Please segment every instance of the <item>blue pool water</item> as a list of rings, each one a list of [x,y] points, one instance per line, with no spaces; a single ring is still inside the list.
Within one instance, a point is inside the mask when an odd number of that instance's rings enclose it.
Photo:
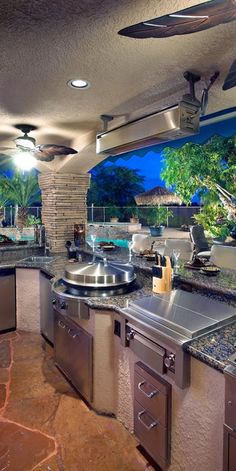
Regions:
[[[32,241],[30,242],[34,241],[34,238],[30,236],[21,236],[20,241]],[[16,239],[15,235],[10,235],[9,238],[15,241]]]
[[[96,244],[102,241],[107,242],[112,242],[116,245],[120,247],[127,248],[128,248],[128,244],[129,240],[125,239],[120,239],[102,238],[96,238],[95,244]],[[87,240],[91,245],[91,240],[89,236],[87,239]]]

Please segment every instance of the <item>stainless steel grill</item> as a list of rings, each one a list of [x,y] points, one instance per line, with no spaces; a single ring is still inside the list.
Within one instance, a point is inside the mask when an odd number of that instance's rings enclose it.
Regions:
[[[128,308],[122,310],[126,320],[126,340],[127,344],[141,359],[155,370],[162,374],[172,377],[181,388],[188,386],[190,381],[190,374],[189,355],[185,353],[183,347],[188,341],[218,328],[223,325],[231,322],[236,319],[236,309],[222,302],[211,299],[194,293],[190,293],[180,290],[174,290],[169,294],[144,297],[129,304]]]

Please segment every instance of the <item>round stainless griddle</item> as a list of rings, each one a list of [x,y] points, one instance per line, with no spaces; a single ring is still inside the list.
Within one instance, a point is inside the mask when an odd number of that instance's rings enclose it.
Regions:
[[[141,288],[141,285],[135,280],[131,282],[126,284],[118,285],[107,287],[102,287],[98,288],[72,285],[60,278],[53,283],[52,287],[53,293],[60,297],[74,299],[74,300],[89,297],[103,297],[116,296],[133,292]]]
[[[115,287],[128,284],[134,281],[136,277],[135,275],[133,266],[127,263],[106,262],[106,260],[88,263],[79,263],[67,264],[65,268],[65,274],[62,279],[66,284],[74,286],[77,291],[82,287],[95,289],[100,288],[115,288]]]

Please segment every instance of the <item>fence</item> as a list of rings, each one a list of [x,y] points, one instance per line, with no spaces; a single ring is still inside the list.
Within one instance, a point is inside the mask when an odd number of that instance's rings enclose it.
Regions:
[[[88,222],[98,222],[100,223],[109,222],[111,216],[118,216],[120,222],[129,222],[130,218],[134,216],[134,215],[138,217],[140,222],[143,226],[148,226],[149,213],[154,207],[149,206],[141,207],[143,206],[135,207],[100,207],[90,206],[88,209]],[[193,216],[201,211],[201,207],[197,206],[191,206],[187,207],[183,206],[165,206],[166,210],[170,210],[174,216],[166,218],[165,224],[169,227],[179,227],[182,225],[190,225],[194,223]],[[6,206],[4,209],[4,219],[9,227],[13,227],[15,219],[15,206]],[[38,218],[41,218],[41,207],[31,206],[33,207],[28,207],[28,214],[33,215]]]
[[[150,210],[157,207],[148,206],[142,207],[143,206],[135,207],[97,207],[93,206],[88,207],[88,222],[98,222],[102,223],[109,222],[111,215],[119,217],[119,222],[128,222],[133,215],[139,218],[139,222],[145,226],[149,226],[148,222]],[[202,209],[198,206],[191,206],[187,207],[183,206],[165,206],[166,210],[172,212],[172,217],[166,217],[166,221],[162,221],[169,227],[179,227],[182,225],[190,225],[194,223],[194,214],[198,214]]]
[[[8,205],[10,206],[4,206],[4,220],[7,224],[7,226],[12,227],[14,226],[15,216],[15,206]],[[37,207],[31,206],[33,207],[28,207],[28,213],[29,215],[33,215],[38,218],[41,219],[41,212],[42,208],[41,207]]]

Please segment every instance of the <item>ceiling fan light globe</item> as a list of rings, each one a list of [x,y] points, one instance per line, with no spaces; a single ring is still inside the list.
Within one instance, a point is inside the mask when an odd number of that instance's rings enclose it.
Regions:
[[[21,136],[17,138],[14,141],[17,147],[23,147],[27,149],[34,149],[36,142],[37,141],[33,138],[28,136]]]
[[[34,156],[29,152],[17,152],[14,157],[14,163],[16,166],[18,168],[22,170],[29,171],[36,165],[36,160]]]

